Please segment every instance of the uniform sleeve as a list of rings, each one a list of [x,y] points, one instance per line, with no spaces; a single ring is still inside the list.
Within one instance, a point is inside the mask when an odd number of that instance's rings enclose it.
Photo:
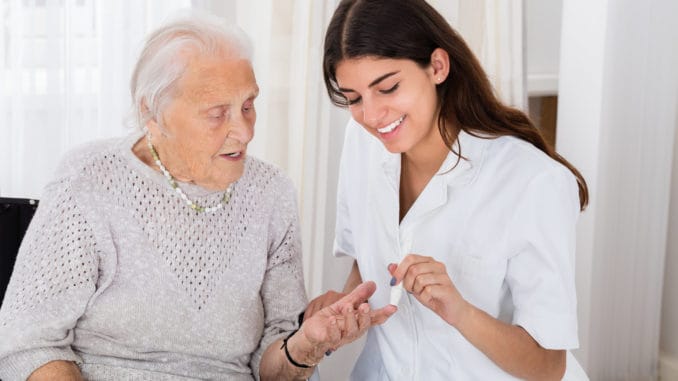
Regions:
[[[97,248],[91,229],[76,201],[71,180],[63,177],[47,185],[41,202],[23,240],[0,312],[0,378],[5,381],[24,380],[36,369],[48,362],[58,360],[82,362],[70,347],[73,341],[73,329],[94,292],[98,274]]]
[[[575,262],[575,241],[576,223],[579,213],[578,187],[574,178],[566,169],[557,168],[537,176],[530,182],[516,207],[513,221],[510,229],[513,233],[511,237],[516,247],[516,254],[509,259],[506,280],[511,291],[514,307],[513,323],[522,327],[545,349],[572,349],[578,347],[575,278],[574,274]]]
[[[289,179],[285,178],[281,185],[276,187],[276,192],[280,192],[275,201],[274,212],[269,223],[269,245],[268,263],[262,286],[261,293],[264,309],[264,332],[258,348],[253,355],[250,365],[256,380],[259,380],[259,369],[262,356],[270,344],[285,336],[298,327],[298,316],[306,308],[307,300],[304,285],[300,234],[295,191]]]
[[[355,248],[353,242],[353,235],[351,229],[348,198],[350,194],[349,190],[352,176],[349,169],[350,165],[349,161],[354,153],[350,151],[356,148],[353,139],[357,126],[357,122],[350,118],[346,128],[340,161],[337,191],[335,237],[333,248],[333,252],[336,257],[348,256],[356,258]]]

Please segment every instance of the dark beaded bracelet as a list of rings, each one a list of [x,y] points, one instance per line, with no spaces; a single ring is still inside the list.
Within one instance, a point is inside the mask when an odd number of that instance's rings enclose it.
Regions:
[[[283,343],[280,349],[284,349],[284,352],[289,362],[293,365],[300,368],[311,368],[317,365],[318,364],[308,365],[299,363],[292,359],[292,358],[288,350],[287,345],[288,340],[299,330],[297,329],[293,331],[284,339],[283,338]]]

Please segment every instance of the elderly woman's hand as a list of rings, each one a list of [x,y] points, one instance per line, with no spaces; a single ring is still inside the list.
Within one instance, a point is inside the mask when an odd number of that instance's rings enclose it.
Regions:
[[[307,361],[314,364],[320,361],[327,351],[332,351],[361,337],[370,326],[384,323],[397,309],[394,305],[388,305],[380,309],[372,310],[366,301],[377,290],[374,282],[369,281],[361,284],[351,292],[332,304],[323,308],[315,313],[303,323],[295,339],[297,347],[302,353],[306,353]]]
[[[343,292],[338,292],[331,290],[313,299],[308,305],[304,313],[303,321],[305,321],[311,317],[316,313],[324,308],[329,306],[333,304],[348,294]]]

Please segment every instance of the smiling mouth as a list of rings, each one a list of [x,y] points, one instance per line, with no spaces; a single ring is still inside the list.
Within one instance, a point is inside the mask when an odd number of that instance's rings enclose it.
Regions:
[[[400,117],[400,118],[386,126],[376,130],[383,135],[392,131],[402,123],[405,118],[405,115],[404,115]]]

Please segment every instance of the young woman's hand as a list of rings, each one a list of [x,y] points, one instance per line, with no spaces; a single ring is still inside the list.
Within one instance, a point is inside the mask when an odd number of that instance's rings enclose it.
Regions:
[[[433,311],[450,324],[455,326],[468,310],[470,306],[462,297],[453,283],[448,274],[444,263],[437,261],[433,258],[409,253],[400,264],[390,264],[387,269],[395,279],[395,284],[402,282],[405,290],[415,296],[418,301]]]

